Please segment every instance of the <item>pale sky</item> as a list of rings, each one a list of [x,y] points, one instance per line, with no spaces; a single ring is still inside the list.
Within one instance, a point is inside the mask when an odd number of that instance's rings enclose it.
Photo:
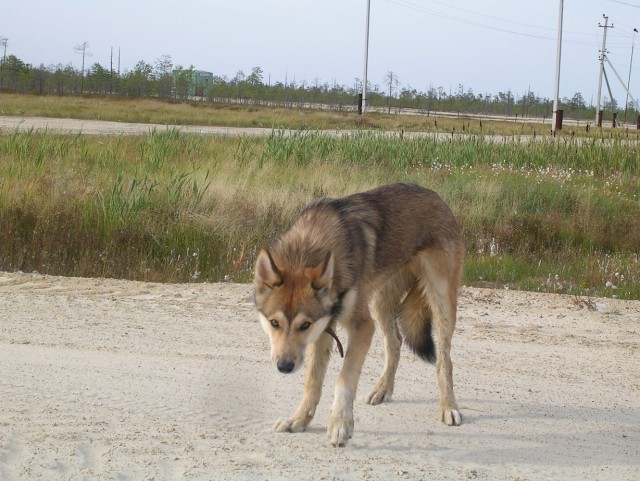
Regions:
[[[81,57],[72,48],[86,40],[89,44],[88,66],[96,62],[109,68],[110,48],[114,47],[114,67],[120,47],[122,70],[131,70],[140,59],[153,65],[161,55],[170,55],[174,64],[233,77],[239,69],[248,74],[255,65],[263,68],[265,81],[306,80],[352,85],[363,77],[366,0],[100,0],[0,0],[0,36],[8,39],[7,52],[33,65],[70,64],[81,66]],[[401,87],[409,86],[425,92],[432,86],[454,92],[460,84],[478,94],[509,90],[521,96],[530,88],[538,96],[553,97],[559,0],[371,0],[368,81],[382,86],[386,72],[392,71],[399,77]],[[599,72],[598,53],[602,40],[603,13],[615,27],[608,30],[607,45],[610,60],[625,84],[628,78],[634,27],[640,29],[640,0],[565,0],[560,96],[570,97],[579,90],[587,102],[595,101]],[[640,34],[636,34],[630,91],[640,101]],[[625,93],[611,69],[608,75],[615,99],[624,106]]]

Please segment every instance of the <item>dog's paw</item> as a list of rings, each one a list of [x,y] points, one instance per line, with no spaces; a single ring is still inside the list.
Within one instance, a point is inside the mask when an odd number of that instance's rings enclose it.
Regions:
[[[449,426],[459,426],[462,422],[462,416],[459,410],[455,408],[442,408],[440,412],[440,420],[444,423]]]
[[[389,402],[391,399],[393,388],[386,385],[387,384],[378,383],[374,388],[365,398],[365,403],[372,405],[376,405],[380,404],[384,402]]]
[[[277,432],[282,432],[297,433],[302,432],[306,429],[307,423],[303,421],[296,418],[286,419],[277,421],[274,426],[274,430]]]
[[[329,421],[327,433],[330,443],[335,447],[344,447],[353,434],[354,423],[353,418],[331,416]]]

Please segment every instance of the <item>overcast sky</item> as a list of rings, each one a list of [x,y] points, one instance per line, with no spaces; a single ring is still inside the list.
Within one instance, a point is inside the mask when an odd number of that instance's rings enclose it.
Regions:
[[[304,80],[352,85],[363,76],[366,0],[18,0],[3,0],[0,4],[0,36],[8,39],[7,52],[32,65],[72,64],[79,69],[82,59],[72,48],[86,40],[89,44],[88,65],[98,62],[108,69],[111,46],[114,50],[114,69],[120,48],[122,70],[131,70],[140,59],[152,65],[162,55],[170,55],[174,64],[233,77],[239,69],[248,74],[255,65],[263,68],[265,81]],[[402,86],[427,91],[431,86],[455,92],[460,84],[478,94],[509,90],[522,96],[530,88],[536,95],[553,97],[559,0],[371,0],[369,59],[369,82],[383,86],[386,72],[394,71]],[[607,46],[610,60],[626,84],[629,68],[634,27],[640,29],[640,0],[565,0],[560,96],[570,97],[579,90],[587,102],[595,101],[598,77],[598,53],[602,40],[603,13],[615,27],[608,31]],[[640,98],[640,49],[636,48],[631,80],[631,93]],[[624,91],[611,70],[609,77],[615,98],[624,106]],[[640,48],[640,34],[635,36],[635,45]]]

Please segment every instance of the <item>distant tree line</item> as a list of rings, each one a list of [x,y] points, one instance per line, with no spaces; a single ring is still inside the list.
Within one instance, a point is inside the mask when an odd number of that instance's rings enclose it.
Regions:
[[[360,79],[355,79],[352,85],[323,82],[316,78],[312,82],[291,80],[272,82],[264,77],[263,69],[255,66],[248,75],[240,69],[233,78],[215,75],[208,85],[194,85],[194,67],[174,66],[170,56],[164,54],[152,64],[140,60],[133,69],[120,73],[95,62],[85,71],[61,64],[35,67],[12,55],[0,58],[0,92],[6,92],[48,95],[90,95],[189,100],[196,98],[215,103],[234,103],[326,108],[337,110],[356,109],[362,85]],[[522,95],[514,95],[511,91],[479,94],[461,84],[453,91],[447,91],[442,87],[430,87],[424,92],[408,85],[402,86],[395,72],[388,72],[380,84],[368,83],[367,106],[391,112],[414,109],[424,113],[449,112],[471,114],[547,118],[552,116],[552,100],[537,95],[530,91]],[[563,98],[560,103],[566,117],[581,120],[592,120],[595,116],[595,107],[587,103],[579,91],[571,98]],[[604,110],[610,112],[619,111],[615,99],[604,98]],[[632,120],[637,114],[636,106],[632,105],[627,113]]]

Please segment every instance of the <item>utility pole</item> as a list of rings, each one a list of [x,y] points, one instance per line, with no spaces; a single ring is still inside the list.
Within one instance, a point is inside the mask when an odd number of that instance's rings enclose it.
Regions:
[[[111,47],[110,54],[110,95],[112,95],[113,85],[113,47]]]
[[[558,108],[559,90],[560,80],[561,58],[562,35],[563,17],[563,0],[559,0],[559,10],[558,33],[557,47],[556,70],[555,86],[554,91],[553,117],[552,122],[552,129],[554,136],[557,130],[561,129],[562,118],[558,119]]]
[[[609,17],[603,14],[603,18],[605,19],[605,25],[598,24],[599,27],[604,29],[603,36],[603,40],[602,47],[599,58],[600,62],[600,69],[598,87],[597,95],[596,114],[596,125],[600,127],[602,126],[602,117],[600,112],[600,108],[602,85],[602,80],[604,73],[604,66],[606,51],[606,44],[607,28],[614,28],[613,24],[609,26],[608,23],[608,19]]]
[[[628,102],[630,83],[632,67],[635,39],[635,34],[638,33],[637,27],[633,29],[632,47],[631,52],[629,72],[627,86],[627,94],[625,104],[625,123],[627,119]],[[638,107],[636,104],[635,108],[637,109]]]
[[[366,20],[365,39],[364,64],[364,71],[362,89],[362,104],[361,113],[363,116],[366,112],[367,86],[368,60],[369,29],[370,11],[370,0],[367,0]]]

